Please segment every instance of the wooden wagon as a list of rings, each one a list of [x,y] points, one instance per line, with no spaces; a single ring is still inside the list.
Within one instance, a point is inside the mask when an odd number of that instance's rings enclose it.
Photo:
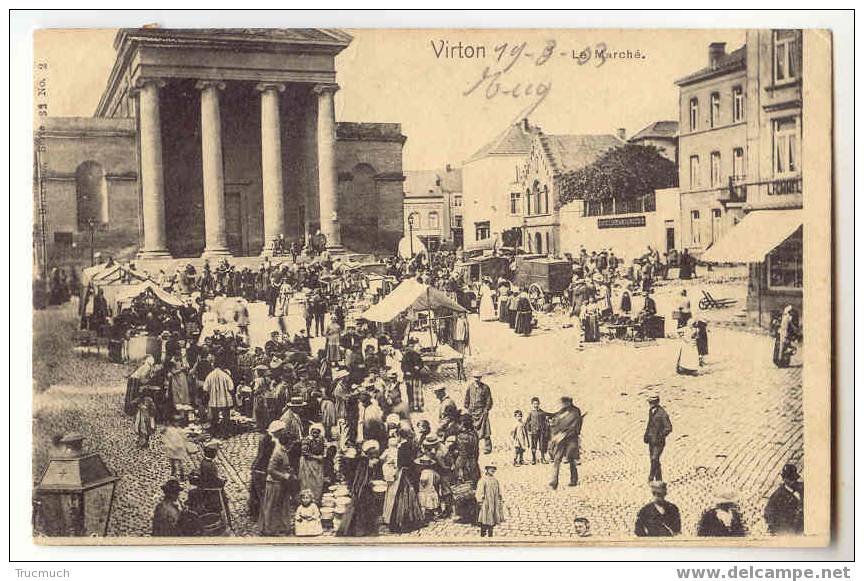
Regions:
[[[516,268],[513,281],[519,287],[527,290],[533,310],[549,311],[556,307],[565,309],[569,308],[570,301],[568,291],[572,278],[572,268],[569,261],[549,258],[527,258],[517,259]]]

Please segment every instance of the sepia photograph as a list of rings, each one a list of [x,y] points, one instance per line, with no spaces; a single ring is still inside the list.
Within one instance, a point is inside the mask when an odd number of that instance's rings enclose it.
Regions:
[[[33,31],[32,348],[31,542],[40,545],[157,545],[202,544],[823,547],[830,541],[832,496],[832,32],[813,28],[569,28],[553,29],[217,28],[203,27],[43,28]]]

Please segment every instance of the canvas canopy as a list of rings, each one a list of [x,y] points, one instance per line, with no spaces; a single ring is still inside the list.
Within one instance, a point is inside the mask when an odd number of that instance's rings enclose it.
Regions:
[[[792,235],[803,223],[802,210],[758,210],[748,214],[727,234],[701,256],[700,261],[714,263],[747,263],[764,261],[766,255]]]
[[[119,264],[114,265],[94,272],[87,272],[91,269],[85,269],[84,274],[85,281],[84,284],[91,282],[96,286],[112,285],[117,284],[127,284],[149,280],[149,278],[146,273],[139,272]]]
[[[380,302],[372,306],[359,317],[374,322],[386,323],[393,320],[398,316],[408,311],[446,311],[463,313],[467,311],[441,291],[412,279],[403,281],[389,294]]]
[[[152,281],[147,280],[141,283],[129,286],[118,293],[115,299],[117,307],[120,308],[130,303],[136,298],[150,291],[162,302],[171,306],[178,307],[183,306],[183,301],[178,297],[162,289]]]

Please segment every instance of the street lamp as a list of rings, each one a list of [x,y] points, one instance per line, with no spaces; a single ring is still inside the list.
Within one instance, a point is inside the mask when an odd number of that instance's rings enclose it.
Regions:
[[[83,451],[83,435],[76,433],[68,433],[59,442],[66,448],[51,458],[35,489],[34,505],[37,528],[41,534],[49,536],[106,536],[112,508],[116,483],[120,479],[107,467],[99,453]]]
[[[413,238],[413,233],[415,213],[409,214],[408,220],[409,234],[409,249],[411,257],[415,256],[414,255]]]

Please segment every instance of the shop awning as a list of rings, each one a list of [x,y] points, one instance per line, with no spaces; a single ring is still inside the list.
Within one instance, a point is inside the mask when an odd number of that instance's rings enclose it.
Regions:
[[[790,210],[758,210],[748,214],[722,238],[699,257],[700,261],[712,263],[747,263],[764,261],[765,256],[795,232],[803,223],[803,211],[798,209]]]

